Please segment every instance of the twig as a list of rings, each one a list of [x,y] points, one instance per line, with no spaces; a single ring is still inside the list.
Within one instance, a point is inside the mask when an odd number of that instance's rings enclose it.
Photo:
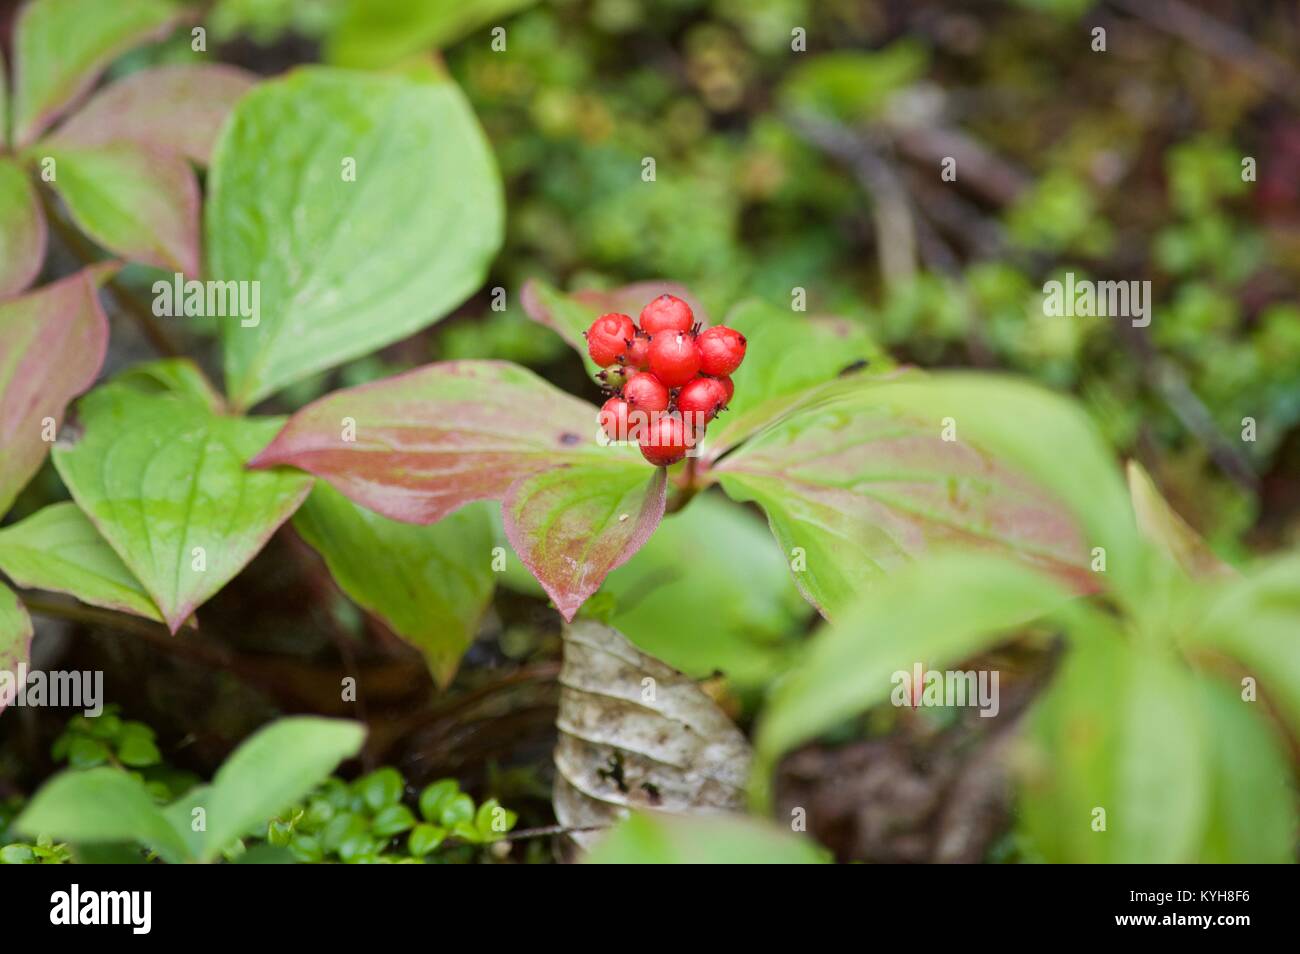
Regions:
[[[32,613],[49,618],[61,619],[93,626],[101,626],[142,636],[148,639],[163,638],[171,642],[172,638],[163,625],[149,620],[114,611],[23,593],[22,603]]]
[[[137,636],[165,652],[184,659],[194,664],[228,672],[281,698],[309,708],[312,701],[290,687],[283,686],[284,680],[274,672],[268,672],[210,643],[171,634],[163,624],[117,612],[23,592],[22,603],[32,613],[42,617],[67,620],[89,626],[99,626]]]
[[[500,840],[509,841],[518,841],[532,838],[600,831],[607,830],[612,827],[607,825],[597,826],[569,827],[557,824],[558,825],[544,826],[528,829],[523,829],[505,834]]]
[[[851,168],[859,182],[871,199],[877,249],[883,278],[888,285],[907,283],[916,273],[917,239],[915,222],[906,186],[892,166],[882,155],[883,145],[866,134],[858,135],[841,124],[806,113],[793,113],[786,118],[800,135],[817,148]]]
[[[1258,480],[1249,461],[1242,452],[1221,434],[1210,412],[1189,384],[1180,368],[1172,362],[1161,358],[1142,331],[1120,321],[1117,325],[1121,337],[1140,365],[1145,369],[1154,389],[1186,430],[1206,447],[1218,468],[1239,487],[1252,492],[1258,490]]]
[[[889,131],[901,154],[928,169],[938,169],[945,158],[956,159],[960,184],[981,197],[999,206],[1006,206],[1032,184],[1031,178],[1019,168],[962,131],[951,127],[925,126],[890,123]]]
[[[147,307],[115,277],[105,281],[105,286],[112,294],[120,309],[129,316],[156,351],[167,357],[180,357],[184,352],[158,324]],[[39,192],[47,220],[66,248],[85,265],[91,265],[100,260],[94,248],[74,226],[70,225],[60,211],[48,186],[42,185]]]
[[[1113,6],[1142,20],[1155,29],[1177,38],[1216,58],[1227,62],[1278,95],[1294,101],[1300,88],[1300,73],[1292,66],[1225,22],[1215,18],[1179,0],[1110,0]]]

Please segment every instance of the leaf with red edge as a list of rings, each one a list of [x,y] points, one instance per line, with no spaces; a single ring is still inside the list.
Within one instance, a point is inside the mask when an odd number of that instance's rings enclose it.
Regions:
[[[660,523],[666,504],[666,469],[657,467],[648,476],[646,468],[622,460],[563,466],[520,478],[511,486],[502,503],[503,521],[507,536],[516,553],[542,585],[565,619],[571,621],[583,603],[598,589],[608,573],[624,563],[641,548]]]
[[[7,510],[22,487],[33,476],[51,447],[46,419],[52,419],[54,432],[61,425],[67,403],[92,384],[105,358],[109,326],[97,298],[97,281],[107,270],[101,267],[84,271],[19,298],[0,303],[0,515]]]
[[[1010,554],[1061,577],[1083,592],[1098,588],[1088,568],[1088,546],[1075,516],[1010,466],[963,442],[943,440],[941,420],[898,406],[887,398],[893,382],[881,382],[837,393],[802,409],[758,434],[722,460],[712,471],[732,498],[761,504],[804,596],[832,619],[876,580],[939,544],[975,545]]]
[[[77,416],[83,432],[74,444],[55,447],[54,464],[73,498],[154,601],[173,632],[206,600],[216,593],[254,557],[277,527],[292,515],[310,490],[312,479],[292,470],[248,471],[244,465],[277,431],[283,419],[226,417],[188,393],[145,391],[135,383],[116,381],[94,391],[77,403]]]
[[[39,273],[45,256],[47,238],[47,226],[37,193],[21,166],[0,154],[0,300],[24,291]]]
[[[691,307],[698,322],[708,325],[707,315],[695,297],[681,285],[668,282],[641,282],[610,290],[584,290],[567,294],[538,279],[529,279],[521,291],[521,304],[531,319],[555,331],[582,356],[591,373],[600,370],[589,358],[584,334],[599,315],[614,312],[627,314],[639,323],[640,309],[661,294],[671,294],[684,299]]]
[[[256,75],[233,66],[216,64],[212,65],[171,65],[135,72],[103,89],[42,142],[42,147],[94,147],[126,140],[167,152],[177,152],[202,165],[207,165],[220,128],[237,100],[257,83]]]
[[[12,142],[20,148],[29,144],[81,95],[93,86],[100,73],[122,54],[141,43],[165,35],[184,12],[175,4],[165,0],[33,0],[21,8],[13,30],[14,80],[12,115]]]
[[[0,529],[0,568],[17,586],[66,593],[86,603],[161,621],[162,617],[148,595],[76,504],[64,501],[46,507],[16,524]]]
[[[596,446],[597,408],[559,390],[520,366],[498,361],[463,361],[434,364],[373,383],[332,393],[300,410],[250,466],[291,465],[326,479],[350,499],[385,516],[409,523],[432,523],[474,499],[501,499],[516,479],[569,462],[596,459],[614,450]]]
[[[15,674],[20,663],[28,662],[33,634],[31,619],[13,591],[0,583],[0,672]],[[16,687],[11,680],[6,680],[7,685],[0,683],[0,712],[12,701]]]
[[[1151,477],[1139,462],[1131,460],[1127,464],[1126,473],[1135,516],[1140,532],[1194,578],[1234,578],[1238,575],[1233,568],[1221,560],[1205,540],[1192,527],[1188,525],[1161,494]]]
[[[9,101],[7,83],[7,67],[3,49],[0,47],[0,150],[4,149],[8,144],[9,116]]]
[[[727,313],[724,323],[747,337],[747,349],[744,361],[731,377],[736,390],[726,411],[712,425],[701,451],[704,457],[711,460],[786,415],[857,375],[887,373],[894,365],[887,355],[872,342],[862,323],[844,318],[808,315],[755,299],[738,304]]]
[[[503,361],[445,362],[330,395],[301,410],[250,466],[293,465],[323,478],[355,502],[389,518],[414,523],[432,523],[476,499],[502,500],[506,530],[517,552],[568,619],[611,571],[632,555],[658,523],[664,509],[664,471],[651,469],[633,447],[598,444],[597,408],[556,389],[526,369]]]
[[[197,179],[188,161],[175,152],[123,141],[95,147],[61,147],[44,150],[55,162],[56,176],[53,183],[80,228],[102,246],[130,260],[197,277],[200,267],[199,225],[201,201]]]

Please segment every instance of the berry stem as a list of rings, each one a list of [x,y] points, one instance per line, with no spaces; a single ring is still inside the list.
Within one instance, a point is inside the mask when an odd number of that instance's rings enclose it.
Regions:
[[[681,481],[677,485],[676,491],[668,501],[665,510],[666,514],[676,513],[685,507],[701,488],[701,484],[697,479],[697,456],[688,456],[685,460],[685,466]]]

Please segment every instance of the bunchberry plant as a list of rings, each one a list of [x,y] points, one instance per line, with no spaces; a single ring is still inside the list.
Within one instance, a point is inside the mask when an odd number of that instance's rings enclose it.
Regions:
[[[1066,647],[1054,683],[1027,717],[1018,827],[1033,856],[1061,860],[1274,860],[1293,847],[1296,818],[1283,742],[1297,732],[1296,560],[1227,571],[1135,469],[1130,489],[1090,416],[1057,392],[1077,382],[1063,368],[1084,337],[1060,324],[1029,344],[1021,277],[987,264],[960,279],[920,269],[906,256],[944,243],[927,229],[897,242],[883,228],[914,213],[882,186],[872,198],[886,287],[878,327],[898,362],[868,334],[856,266],[833,286],[856,319],[820,314],[786,278],[822,258],[823,241],[800,234],[792,259],[763,237],[771,224],[846,205],[843,182],[810,189],[789,137],[757,122],[743,152],[756,227],[718,243],[713,192],[639,176],[622,151],[664,137],[626,128],[574,96],[539,96],[527,112],[555,141],[501,153],[514,184],[534,174],[584,215],[520,213],[526,241],[506,243],[505,185],[489,140],[443,58],[410,55],[486,21],[482,13],[350,3],[316,33],[328,62],[261,77],[219,64],[190,28],[210,9],[162,0],[26,0],[0,58],[0,674],[32,663],[33,615],[91,620],[185,648],[201,643],[226,591],[287,550],[309,565],[311,626],[365,619],[332,635],[349,671],[317,711],[364,716],[354,655],[398,636],[418,652],[434,687],[447,691],[467,658],[487,669],[520,645],[565,645],[555,812],[605,830],[634,809],[772,808],[780,758],[830,733],[851,737],[862,709],[887,701],[893,671],[953,664],[1003,644]],[[52,747],[58,771],[0,826],[0,861],[30,862],[129,853],[169,862],[251,859],[260,851],[304,861],[383,862],[491,857],[516,817],[442,779],[418,792],[392,767],[349,778],[365,732],[355,721],[309,717],[274,720],[239,746],[206,783],[167,764],[150,728],[113,710],[71,722]],[[1245,279],[1219,208],[1221,154],[1193,149],[1170,166],[1184,221],[1165,234],[1157,256],[1184,277],[1209,268],[1224,282]],[[1016,192],[1016,206],[983,243],[1103,254],[1110,234],[1073,172]],[[898,47],[877,57],[829,56],[792,72],[783,101],[866,122],[881,117],[874,95],[921,76],[920,57]],[[609,838],[605,859],[652,844],[664,852],[751,836],[759,854],[819,861],[809,842],[729,819],[704,836],[696,822],[632,817]],[[582,66],[550,40],[555,23],[545,10],[484,70],[503,99],[531,86],[508,50],[530,50],[539,74],[570,77]],[[914,362],[949,365],[957,343],[1037,374],[1051,389],[984,372],[920,371]],[[1293,412],[1292,382],[1279,372],[1259,377],[1253,351],[1233,372],[1278,419]],[[693,53],[685,71],[722,114],[746,101],[744,86]],[[1189,286],[1178,306],[1198,326],[1228,325],[1214,295]],[[1208,417],[1164,364],[1149,375],[1196,428]],[[454,360],[432,360],[420,333],[456,312],[458,337]],[[1277,354],[1296,354],[1285,311],[1259,321]],[[604,149],[598,168],[567,166],[567,138]],[[527,243],[544,244],[545,268],[497,260]],[[655,655],[698,677],[726,669],[718,701]],[[755,756],[732,717],[743,705],[757,715]],[[693,276],[617,287],[612,272]],[[646,611],[631,644],[606,623]],[[604,182],[646,186],[617,204]],[[701,126],[691,102],[660,110]],[[971,213],[964,202],[944,207],[945,227]],[[1153,340],[1189,350],[1188,341],[1158,327]],[[11,681],[0,681],[0,709],[19,700]],[[1112,394],[1110,428],[1132,416]],[[621,704],[655,725],[629,730]],[[572,275],[570,293],[537,277]],[[814,609],[826,621],[801,640]],[[1177,792],[1167,810],[1151,792]]]

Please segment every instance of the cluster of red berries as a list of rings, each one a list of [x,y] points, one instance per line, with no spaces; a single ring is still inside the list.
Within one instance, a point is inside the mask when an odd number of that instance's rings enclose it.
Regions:
[[[687,302],[666,293],[650,302],[641,312],[639,329],[628,314],[610,313],[597,318],[585,334],[589,353],[595,363],[605,369],[598,377],[613,394],[600,409],[600,424],[611,440],[635,440],[648,462],[663,467],[679,461],[703,437],[706,424],[728,405],[735,389],[730,377],[745,357],[746,338],[735,330],[720,325],[701,331]]]

